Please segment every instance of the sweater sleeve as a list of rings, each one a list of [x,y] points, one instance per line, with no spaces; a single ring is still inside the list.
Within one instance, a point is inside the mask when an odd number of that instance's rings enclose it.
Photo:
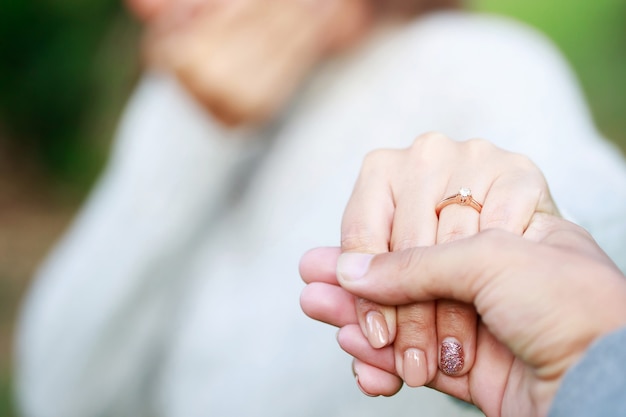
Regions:
[[[626,327],[597,341],[591,347],[579,363],[572,368],[566,375],[558,392],[552,404],[549,417],[566,417],[591,416],[614,417],[626,416]]]
[[[166,318],[174,315],[176,297],[167,296],[183,289],[184,254],[221,208],[227,195],[232,191],[238,166],[248,157],[251,145],[244,139],[252,133],[226,131],[209,119],[171,78],[160,74],[146,74],[127,106],[116,137],[111,158],[105,172],[72,226],[41,268],[23,307],[17,342],[16,362],[17,391],[25,416],[144,415],[139,404],[130,404],[151,376],[139,370],[153,369],[168,334]]]

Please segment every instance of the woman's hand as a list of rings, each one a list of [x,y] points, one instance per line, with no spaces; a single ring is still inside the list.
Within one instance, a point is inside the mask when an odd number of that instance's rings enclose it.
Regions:
[[[365,32],[369,24],[369,10],[363,0],[327,0],[323,1],[287,0],[129,0],[129,5],[138,15],[143,16],[147,26],[144,49],[149,65],[172,72],[190,92],[201,103],[218,119],[228,125],[256,124],[267,121],[282,107],[314,65],[327,55],[352,43]]]
[[[483,140],[455,142],[440,134],[432,133],[419,137],[409,149],[375,151],[367,157],[345,212],[342,224],[342,252],[379,253],[450,242],[496,227],[521,236],[535,212],[556,214],[557,210],[551,199],[547,185],[541,173],[527,158],[499,149]],[[409,386],[420,386],[436,379],[449,379],[466,374],[474,362],[476,339],[476,314],[473,307],[457,302],[443,300],[425,302],[396,308],[383,306],[361,298],[351,302],[357,311],[353,321],[338,321],[324,310],[323,296],[315,292],[328,290],[312,286],[303,292],[302,303],[304,311],[314,318],[341,327],[338,337],[341,347],[355,357],[354,369],[360,389],[371,395],[392,395],[400,389],[403,379]],[[473,198],[484,204],[480,213],[473,207],[454,204],[446,206],[437,217],[436,206],[441,200],[458,192],[459,187],[471,186]]]
[[[306,304],[312,301],[312,297],[326,296],[323,319],[342,325],[356,320],[347,292],[386,305],[396,305],[442,299],[453,300],[473,306],[481,317],[476,333],[476,355],[472,365],[467,367],[465,375],[454,379],[437,376],[427,383],[431,387],[477,405],[488,417],[506,415],[545,416],[567,370],[579,359],[594,340],[614,330],[626,326],[626,278],[583,229],[558,217],[544,214],[535,214],[522,238],[512,233],[492,230],[450,243],[373,256],[365,254],[340,254],[338,250],[330,248],[314,250],[304,256],[301,266],[303,278],[310,283],[303,294]]]

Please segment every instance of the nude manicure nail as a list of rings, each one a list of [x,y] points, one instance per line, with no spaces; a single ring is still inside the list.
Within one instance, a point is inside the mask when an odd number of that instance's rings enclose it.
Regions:
[[[411,348],[406,350],[403,356],[403,373],[404,381],[408,386],[415,387],[423,386],[427,381],[428,376],[427,373],[427,365],[424,352],[418,349]]]
[[[371,311],[366,314],[366,327],[367,335],[366,335],[371,346],[377,349],[386,346],[389,340],[389,336],[385,318],[380,312],[375,311]]]
[[[448,375],[453,376],[457,375],[462,371],[464,364],[464,351],[462,346],[456,339],[450,338],[445,338],[441,345],[440,356],[440,362],[439,366],[442,372]]]

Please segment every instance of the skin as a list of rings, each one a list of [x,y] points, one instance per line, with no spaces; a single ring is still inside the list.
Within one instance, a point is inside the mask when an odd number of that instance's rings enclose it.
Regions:
[[[544,178],[536,166],[523,156],[504,151],[483,140],[456,142],[439,133],[428,133],[417,138],[410,148],[399,150],[381,150],[370,153],[365,160],[342,220],[342,252],[379,253],[398,251],[417,246],[428,246],[455,241],[489,229],[502,229],[521,236],[535,213],[558,214]],[[464,365],[454,376],[465,375],[474,362],[477,318],[474,307],[447,299],[395,307],[381,305],[369,299],[357,298],[354,303],[360,331],[350,326],[340,329],[338,340],[341,347],[356,358],[355,369],[359,370],[359,387],[368,395],[392,395],[400,389],[403,381],[412,387],[421,386],[436,376],[447,377],[439,365],[439,353],[442,342],[453,339],[463,346]],[[482,211],[456,204],[445,207],[438,217],[434,209],[439,201],[458,192],[460,186],[472,184],[473,197],[483,203]],[[394,366],[376,366],[370,358],[376,355],[376,350],[393,352]]]
[[[453,378],[434,375],[426,385],[477,405],[488,417],[517,415],[545,416],[567,370],[575,364],[595,340],[626,325],[626,279],[585,230],[556,216],[540,213],[533,216],[523,236],[494,229],[455,242],[377,255],[359,254],[341,254],[337,248],[322,248],[307,253],[301,261],[301,274],[307,285],[302,294],[303,309],[315,318],[340,326],[354,325],[357,319],[349,302],[354,295],[389,305],[401,305],[418,301],[448,299],[472,305],[482,318],[476,330],[476,359],[465,375]],[[390,351],[379,351],[369,359],[384,368],[393,362]]]
[[[221,123],[228,126],[259,125],[270,121],[285,105],[301,83],[317,64],[329,57],[344,52],[367,37],[373,27],[387,19],[406,19],[432,9],[453,6],[456,0],[327,0],[321,1],[295,0],[127,0],[128,8],[146,25],[143,52],[148,65],[174,74],[192,95]]]
[[[299,85],[317,63],[329,56],[343,51],[362,38],[371,26],[371,9],[361,0],[352,0],[319,2],[284,0],[130,0],[129,6],[145,23],[144,51],[145,59],[149,66],[173,73],[192,95],[218,120],[227,126],[258,125],[270,120],[285,104]]]

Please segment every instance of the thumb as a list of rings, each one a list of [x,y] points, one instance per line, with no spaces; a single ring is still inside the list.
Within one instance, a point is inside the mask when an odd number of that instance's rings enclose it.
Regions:
[[[340,256],[337,265],[337,276],[339,284],[353,294],[381,304],[396,305],[439,299],[449,299],[473,304],[481,290],[490,282],[499,279],[504,268],[519,263],[520,245],[528,244],[522,238],[500,230],[489,230],[468,238],[449,243],[427,247],[413,248],[406,250],[375,255],[356,253],[345,253]]]

